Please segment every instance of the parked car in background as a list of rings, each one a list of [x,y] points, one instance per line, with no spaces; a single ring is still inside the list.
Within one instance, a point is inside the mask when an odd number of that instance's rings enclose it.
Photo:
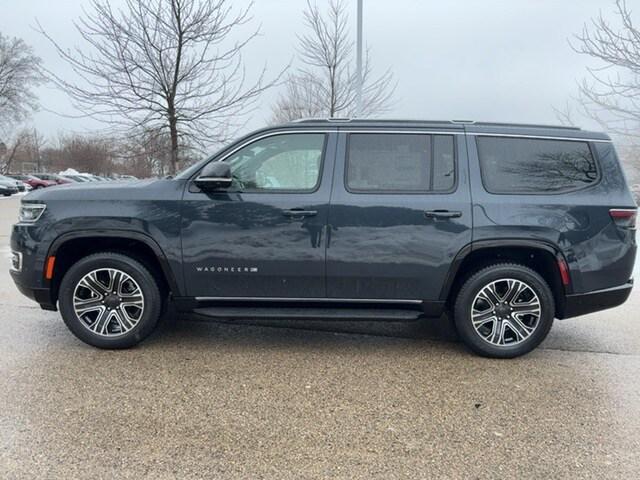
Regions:
[[[20,180],[19,180],[2,175],[0,175],[0,180],[5,181],[7,181],[14,184],[17,188],[19,192],[23,192],[27,191],[27,184],[26,184]]]
[[[18,188],[15,183],[15,180],[7,177],[0,176],[0,195],[6,196],[10,196],[19,192]]]
[[[81,175],[71,174],[66,174],[64,175],[60,175],[65,178],[74,181],[72,182],[80,183],[89,182],[90,180],[85,177]]]
[[[64,177],[56,174],[48,173],[36,173],[38,174],[33,174],[33,176],[42,180],[51,181],[56,183],[57,184],[65,184],[72,183],[72,180],[64,178]]]
[[[37,189],[57,185],[57,183],[52,181],[40,179],[31,175],[11,173],[6,175],[7,176],[19,180],[31,186],[32,189]]]

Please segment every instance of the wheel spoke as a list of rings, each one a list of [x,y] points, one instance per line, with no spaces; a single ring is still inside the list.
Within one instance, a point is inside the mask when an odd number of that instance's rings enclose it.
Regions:
[[[109,313],[105,307],[100,312],[93,323],[89,327],[92,331],[99,334],[103,334],[105,328],[110,318],[110,311]]]
[[[111,292],[119,294],[123,276],[122,272],[115,270],[109,269],[109,276],[110,280],[109,289]]]
[[[103,309],[105,308],[101,300],[93,298],[88,300],[83,301],[79,301],[75,303],[75,309],[78,316],[81,316],[86,313],[94,311]]]
[[[138,293],[122,295],[120,296],[122,299],[123,303],[125,302],[128,304],[142,304],[144,300],[142,294],[138,292]]]
[[[127,308],[121,308],[120,311],[122,319],[128,324],[127,330],[133,328],[138,321],[138,319],[135,319],[130,316],[126,309]]]
[[[514,280],[509,280],[509,288],[503,299],[507,303],[512,304],[521,294],[528,287],[521,282]]]
[[[494,344],[501,345],[504,343],[504,323],[501,321],[495,321],[491,332],[489,336],[489,341]]]
[[[499,302],[499,301],[495,295],[488,289],[483,289],[478,295],[478,299],[482,300],[488,304],[490,308],[491,309],[496,308],[495,307]]]
[[[114,310],[113,313],[113,317],[116,321],[120,329],[120,333],[125,332],[129,330],[132,326],[130,324],[128,325],[124,322],[127,322],[122,314],[118,310]]]
[[[512,308],[512,315],[522,315],[526,314],[537,315],[540,313],[540,304],[536,301],[530,303],[514,305]]]
[[[98,280],[95,272],[92,272],[87,275],[79,282],[79,286],[80,286],[89,290],[98,296],[104,296],[107,292],[106,287]]]
[[[488,311],[476,312],[473,313],[473,322],[476,327],[477,328],[487,323],[496,319],[496,317],[493,309]]]
[[[533,329],[527,326],[520,320],[515,317],[513,317],[506,321],[509,328],[517,337],[518,342],[526,338],[532,333]]]

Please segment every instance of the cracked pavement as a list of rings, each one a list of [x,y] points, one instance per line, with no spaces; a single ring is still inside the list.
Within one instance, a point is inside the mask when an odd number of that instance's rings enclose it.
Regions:
[[[446,318],[405,324],[333,322],[202,322],[191,319],[168,319],[148,341],[128,351],[102,351],[86,346],[69,333],[56,312],[44,312],[17,292],[8,274],[8,234],[17,214],[18,197],[0,200],[0,300],[2,324],[0,336],[0,478],[276,478],[387,478],[636,478],[640,476],[640,293],[637,288],[628,302],[617,309],[555,323],[548,339],[536,351],[522,358],[506,361],[483,359],[469,353],[457,342]]]

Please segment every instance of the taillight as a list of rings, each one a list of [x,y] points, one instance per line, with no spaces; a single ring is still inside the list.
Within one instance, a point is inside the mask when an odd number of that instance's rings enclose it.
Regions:
[[[637,209],[610,209],[609,213],[615,223],[619,226],[623,228],[630,229],[636,229]]]

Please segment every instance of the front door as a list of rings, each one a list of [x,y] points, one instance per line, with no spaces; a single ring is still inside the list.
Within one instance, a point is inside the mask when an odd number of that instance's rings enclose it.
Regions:
[[[327,132],[273,132],[248,141],[222,160],[230,164],[233,180],[232,187],[226,191],[207,193],[190,184],[185,191],[183,206],[182,240],[184,275],[188,295],[196,297],[259,297],[308,298],[324,297],[326,293],[325,283],[326,223],[335,148],[335,135]]]
[[[340,134],[335,177],[328,222],[329,240],[327,254],[327,295],[334,298],[437,301],[452,261],[461,248],[471,242],[471,204],[464,134],[461,129],[441,132],[392,132],[354,131]]]

